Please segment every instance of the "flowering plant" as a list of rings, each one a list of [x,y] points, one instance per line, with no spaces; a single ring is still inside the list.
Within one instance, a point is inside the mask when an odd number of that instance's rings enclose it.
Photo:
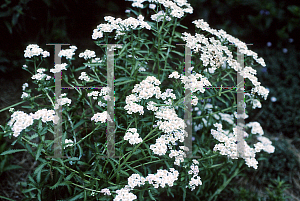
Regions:
[[[258,122],[251,122],[245,125],[253,130],[244,133],[243,144],[245,148],[244,160],[239,159],[237,145],[237,127],[234,122],[238,117],[235,97],[236,89],[226,90],[204,87],[220,85],[227,86],[236,84],[232,74],[238,73],[245,78],[246,89],[251,91],[245,99],[245,107],[251,104],[253,109],[261,106],[258,96],[267,98],[268,92],[255,77],[254,62],[265,67],[264,59],[257,57],[256,53],[247,49],[247,45],[223,31],[210,28],[202,19],[193,21],[197,29],[194,37],[191,33],[177,31],[188,28],[180,24],[184,16],[193,12],[193,8],[184,0],[155,0],[141,1],[135,0],[131,6],[139,8],[127,11],[128,15],[136,15],[123,20],[108,16],[103,19],[108,23],[98,25],[91,36],[105,52],[99,58],[94,51],[88,50],[78,55],[85,61],[84,66],[76,67],[72,64],[77,46],[72,46],[59,52],[58,56],[65,59],[68,63],[56,64],[46,75],[47,69],[39,67],[49,54],[37,45],[29,45],[25,51],[25,58],[29,58],[24,69],[32,74],[33,83],[38,85],[39,94],[34,97],[28,83],[23,84],[23,93],[21,98],[30,102],[33,113],[27,114],[22,111],[14,111],[6,127],[1,126],[6,136],[12,137],[40,162],[27,183],[22,183],[27,198],[47,199],[100,200],[154,200],[166,195],[174,197],[179,200],[215,200],[231,179],[240,173],[244,161],[248,167],[257,168],[258,162],[255,158],[257,152],[263,150],[268,153],[273,153],[274,149],[269,139],[263,136],[263,131]],[[102,44],[118,44],[116,52],[114,77],[115,139],[115,155],[120,158],[105,156],[108,144],[105,134],[106,127],[105,122],[112,121],[106,108],[112,99],[110,95],[113,90],[104,83],[108,78],[105,73],[109,59]],[[68,158],[44,158],[53,155],[53,140],[46,137],[50,133],[55,135],[54,128],[59,118],[55,111],[62,105],[63,132],[62,139],[64,149],[62,153]],[[185,100],[183,88],[191,91],[192,112],[194,129],[192,133],[185,132],[186,123],[182,118],[185,108],[183,104]],[[56,98],[53,74],[69,70],[70,77],[62,73],[62,86],[74,87]],[[192,52],[191,56],[193,67],[185,70],[184,55],[179,49],[178,43],[184,43]],[[237,52],[236,48],[246,56],[244,69],[234,58]],[[192,150],[183,145],[186,137],[191,134],[195,135]],[[46,106],[41,106],[33,101],[38,97],[43,98]],[[186,158],[187,151],[191,152],[198,159]],[[252,147],[246,142],[259,141]],[[183,75],[188,71],[192,71],[190,76]],[[37,138],[39,143],[31,142]],[[149,6],[150,10],[141,10]],[[246,112],[242,118],[248,118]],[[148,13],[143,17],[142,12]]]

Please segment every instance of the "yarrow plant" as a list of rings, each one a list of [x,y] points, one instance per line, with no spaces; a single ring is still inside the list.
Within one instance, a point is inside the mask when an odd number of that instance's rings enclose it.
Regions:
[[[33,44],[27,46],[24,56],[30,59],[22,68],[32,74],[32,82],[37,85],[38,93],[35,97],[27,82],[22,86],[23,92],[21,98],[30,102],[33,113],[27,114],[22,111],[11,110],[11,118],[6,126],[1,126],[6,136],[16,138],[15,142],[20,143],[39,161],[39,165],[26,183],[22,183],[27,200],[35,198],[52,200],[56,199],[113,200],[152,200],[159,199],[165,195],[181,200],[215,200],[228,183],[246,167],[257,169],[258,163],[256,156],[259,152],[274,153],[274,148],[270,140],[263,136],[263,130],[258,122],[249,122],[244,127],[251,130],[243,131],[244,156],[239,157],[237,146],[238,129],[235,122],[239,118],[248,118],[247,112],[261,107],[260,98],[267,98],[268,92],[255,77],[255,65],[266,66],[263,59],[254,52],[248,49],[246,44],[222,30],[214,30],[202,19],[193,21],[196,27],[196,33],[188,33],[185,26],[180,24],[182,19],[193,12],[191,5],[185,0],[133,0],[132,9],[126,12],[129,17],[124,19],[107,16],[103,19],[108,23],[99,24],[93,32],[92,37],[99,49],[103,49],[103,55],[96,55],[96,51],[86,50],[78,54],[78,59],[85,60],[82,67],[72,65],[78,47],[72,46],[59,52],[58,56],[67,61],[48,68],[38,68],[50,54]],[[244,103],[245,113],[241,115],[236,112],[237,102],[235,98],[236,88],[223,91],[212,87],[217,85],[227,86],[238,85],[233,78],[237,73],[244,78],[247,91]],[[68,158],[48,158],[54,154],[53,138],[49,139],[49,135],[57,136],[54,129],[60,119],[56,111],[62,106],[62,156]],[[185,93],[189,89],[191,93],[193,131],[189,134],[185,129],[187,125],[183,118],[185,109]],[[108,56],[108,44],[118,44],[114,49],[114,91],[103,80],[107,80],[108,62],[112,62]],[[108,149],[112,148],[105,134],[107,122],[115,122],[114,132],[115,136],[113,149],[116,157],[107,157]],[[183,44],[191,50],[192,67],[186,70],[182,48],[175,44]],[[59,97],[55,97],[54,74],[61,73],[61,82],[65,92]],[[246,56],[244,68],[235,58],[238,51]],[[183,144],[189,135],[193,135],[193,145],[191,150]],[[109,101],[114,101],[114,117],[108,113]],[[44,101],[43,107],[33,102],[38,96]],[[199,158],[187,158],[188,151]],[[38,137],[39,143],[30,142]],[[66,70],[70,72],[70,76],[65,75]],[[186,76],[188,70],[191,74]]]

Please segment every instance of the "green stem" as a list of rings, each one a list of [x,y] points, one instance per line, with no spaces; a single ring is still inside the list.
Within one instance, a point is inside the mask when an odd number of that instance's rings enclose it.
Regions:
[[[165,58],[167,58],[165,60],[165,64],[164,69],[166,69],[167,64],[167,60],[169,57],[170,49],[171,47],[170,46],[172,42],[175,31],[176,26],[174,25],[177,25],[177,18],[175,18],[175,20],[173,28],[171,37],[169,38],[168,49],[167,54]],[[163,73],[163,79],[165,76],[165,70]]]
[[[72,146],[74,146],[80,143],[92,134],[96,131],[96,129],[100,127],[101,125],[100,123],[95,129],[84,137],[79,141]]]
[[[24,100],[20,102],[7,107],[0,110],[0,112],[2,112],[13,107],[21,104],[27,101],[28,100]],[[34,97],[30,98],[30,100],[34,99],[34,98],[42,96],[44,94],[39,94],[41,95],[38,95]]]
[[[54,109],[55,106],[51,98],[48,93],[45,89],[41,89],[44,91],[51,102]]]
[[[126,162],[133,154],[135,151],[143,142],[142,142],[137,145],[135,147],[131,152],[129,156],[127,156],[127,158],[123,161],[121,165],[120,164],[116,172],[114,172],[114,174],[108,179],[109,181],[114,178],[115,175],[119,173],[119,171],[121,168]],[[143,140],[143,141],[149,137],[152,133],[158,129],[158,127],[157,127],[149,133]]]
[[[228,108],[212,113],[211,113],[207,115],[195,117],[193,117],[193,121],[195,119],[205,118],[203,117],[210,116],[215,114],[222,113],[223,112],[231,109],[236,107],[238,106],[233,106]]]

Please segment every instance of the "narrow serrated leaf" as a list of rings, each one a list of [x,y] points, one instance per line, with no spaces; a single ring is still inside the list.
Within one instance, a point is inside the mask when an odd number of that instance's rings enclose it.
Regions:
[[[0,155],[5,155],[14,153],[24,151],[28,151],[25,149],[16,149],[14,150],[13,148],[12,150],[8,150],[1,153]]]

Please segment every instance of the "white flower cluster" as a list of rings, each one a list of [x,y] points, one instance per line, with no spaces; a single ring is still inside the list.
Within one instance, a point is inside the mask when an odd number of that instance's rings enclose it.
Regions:
[[[34,56],[37,56],[42,55],[44,57],[49,57],[50,55],[50,53],[46,51],[42,51],[44,50],[37,45],[35,44],[31,44],[27,46],[26,49],[25,51],[24,49],[25,54],[24,55],[25,58],[30,58]]]
[[[28,88],[28,83],[24,83],[22,86],[22,88],[23,92],[26,88],[27,86]]]
[[[167,16],[165,12],[164,11],[160,11],[156,14],[151,15],[151,19],[154,21],[159,22],[164,20],[165,17],[166,19],[166,21],[171,21],[171,17]]]
[[[209,69],[210,73],[214,73],[215,69],[219,68],[220,66],[224,67],[224,62],[226,61],[229,65],[230,66],[237,71],[241,70],[241,67],[239,63],[234,59],[233,58],[232,52],[229,50],[227,46],[223,46],[219,40],[216,40],[212,37],[208,39],[202,34],[197,34],[196,32],[195,36],[193,36],[189,33],[186,32],[182,33],[182,39],[186,41],[187,43],[187,47],[191,48],[196,53],[200,51],[202,52],[200,59],[202,60],[204,67],[209,65],[213,68]],[[227,56],[228,57],[223,56],[224,52]]]
[[[117,195],[114,199],[114,201],[119,201],[124,200],[129,201],[137,199],[137,196],[129,192],[137,186],[141,187],[139,186],[145,185],[146,181],[154,186],[154,188],[159,188],[160,186],[165,189],[166,184],[171,187],[173,186],[175,181],[179,179],[178,178],[179,172],[173,168],[170,168],[170,172],[166,170],[157,170],[157,174],[149,174],[145,179],[144,177],[139,175],[140,174],[132,174],[128,179],[128,185],[121,189],[116,191]],[[103,193],[106,195],[111,195],[110,190],[106,188],[105,188],[101,190],[101,193]]]
[[[174,164],[178,166],[180,166],[180,163],[184,161],[184,157],[186,157],[185,151],[189,151],[189,148],[184,146],[180,146],[179,148],[183,150],[171,150],[169,156],[171,158],[175,157],[175,161]],[[182,134],[180,137],[183,136]]]
[[[24,92],[22,92],[21,99],[22,99],[26,98],[30,96],[28,93]]]
[[[135,128],[129,128],[124,137],[124,140],[129,140],[129,143],[133,145],[133,144],[137,144],[143,141],[139,136],[138,132],[137,134],[137,129]]]
[[[101,193],[104,193],[104,195],[111,195],[110,190],[106,188],[102,189],[101,188]]]
[[[78,79],[88,81],[90,81],[90,79],[87,75],[86,72],[81,72],[81,74]]]
[[[84,52],[79,54],[79,57],[82,58],[82,57],[86,60],[96,57],[96,55],[94,51],[89,50],[85,50]]]
[[[100,92],[98,91],[93,91],[89,93],[88,94],[89,98],[91,96],[93,96],[93,99],[96,100]]]
[[[16,111],[11,115],[11,119],[8,123],[8,125],[12,127],[12,131],[14,132],[13,136],[16,137],[18,137],[21,131],[28,127],[29,126],[33,124],[33,120],[31,116],[22,111]]]
[[[29,126],[33,124],[33,120],[37,120],[41,118],[44,123],[45,123],[48,121],[54,121],[52,122],[56,123],[55,113],[53,110],[41,109],[43,110],[39,110],[33,114],[31,112],[29,115],[22,111],[16,111],[11,115],[11,119],[8,123],[9,126],[12,127],[12,131],[14,132],[13,136],[16,137],[17,137],[20,135],[21,131],[25,129]]]
[[[218,114],[220,115],[222,120],[227,122],[232,125],[235,124],[233,114],[229,115],[230,114],[220,113]]]
[[[60,57],[66,57],[66,59],[72,59],[73,55],[75,55],[74,51],[75,52],[77,48],[76,46],[70,46],[70,49],[61,50],[58,55]]]
[[[39,119],[43,120],[41,121],[45,123],[48,121],[53,121],[54,124],[58,123],[56,122],[56,118],[55,111],[53,110],[42,109],[40,110],[39,110],[33,114],[31,113],[29,114],[32,118],[37,120]]]
[[[260,95],[264,97],[265,101],[266,100],[269,93],[269,90],[262,86],[258,85],[259,86],[254,86],[256,87],[251,89],[251,93],[256,93],[256,92]]]
[[[55,67],[54,69],[50,69],[50,72],[54,73],[58,73],[62,71],[60,70],[67,70],[66,67],[68,64],[64,63],[60,64],[55,64],[54,68]]]
[[[104,100],[111,100],[110,96],[107,94],[109,93],[111,89],[108,87],[102,87],[101,90],[101,92],[97,91],[95,91],[88,93],[89,98],[91,96],[93,96],[93,99],[96,100],[98,96],[103,96]]]
[[[260,64],[265,67],[266,66],[264,61],[263,58],[258,58],[256,53],[252,51],[247,49],[247,45],[238,39],[228,34],[223,30],[218,30],[218,31],[209,27],[208,23],[204,22],[204,20],[202,19],[197,20],[193,21],[196,27],[206,31],[216,36],[222,41],[223,41],[226,39],[237,47],[239,48],[240,52],[247,55],[247,56],[251,56]]]
[[[102,103],[102,101],[99,101],[98,104],[100,107],[104,107],[108,105],[106,103]]]
[[[107,119],[112,122],[113,122],[111,119],[111,118],[107,111],[103,111],[105,112],[99,113],[94,114],[92,118],[91,117],[92,122],[94,120],[96,122],[102,121],[101,122],[101,123],[105,123]]]
[[[257,108],[261,108],[262,106],[259,100],[258,99],[254,99],[252,102],[253,106],[252,108],[254,109]]]
[[[195,190],[195,186],[203,185],[202,184],[202,182],[200,176],[198,176],[199,171],[199,167],[197,165],[200,163],[197,160],[193,159],[193,164],[189,167],[192,169],[188,171],[188,174],[194,174],[189,183],[189,187],[191,187],[191,191]],[[187,185],[186,188],[188,187]]]
[[[159,188],[160,186],[163,188],[165,188],[166,184],[168,184],[168,186],[172,187],[175,181],[179,179],[178,178],[179,172],[173,168],[170,168],[170,172],[166,170],[157,170],[157,173],[155,174],[150,174],[145,178],[137,174],[132,174],[128,179],[128,185],[124,186],[129,190],[131,190],[137,186],[139,186],[144,185],[146,181],[154,186],[154,188]]]
[[[226,155],[231,158],[234,159],[238,159],[237,140],[237,127],[233,128],[234,133],[229,133],[228,129],[227,131],[222,130],[222,124],[216,123],[215,122],[214,126],[217,127],[217,131],[213,129],[211,129],[211,133],[215,139],[223,143],[217,144],[216,144],[213,150],[214,151],[215,151],[219,150],[221,155]],[[269,153],[273,153],[275,148],[271,145],[271,141],[268,138],[260,136],[256,138],[264,142],[262,143],[258,143],[253,145],[256,147],[255,149],[250,147],[245,140],[241,141],[244,146],[244,153],[242,153],[242,159],[243,157],[248,167],[252,167],[257,170],[257,166],[258,162],[255,158],[255,153],[260,151],[261,149],[265,150]],[[244,131],[244,136],[245,136],[249,135]],[[257,133],[256,129],[253,131]],[[258,125],[256,124],[254,123],[254,125]],[[257,132],[261,133],[260,131]]]
[[[251,122],[247,124],[244,126],[250,127],[252,128],[251,132],[252,134],[256,134],[263,135],[264,133],[264,132],[260,124],[258,123],[260,122]]]
[[[188,4],[186,0],[175,0],[174,2],[167,0],[127,0],[129,1],[133,1],[132,6],[135,7],[142,8],[144,7],[142,3],[147,1],[151,3],[157,3],[162,4],[165,8],[166,9],[170,9],[170,15],[177,18],[182,18],[184,15],[184,13],[188,13],[192,14],[193,13],[193,9],[189,3]],[[157,6],[155,4],[151,4],[148,6],[152,9],[153,9]],[[182,8],[185,7],[187,8]],[[152,19],[152,16],[151,17]]]
[[[132,193],[128,192],[131,190],[124,188],[121,189],[116,191],[117,195],[116,196],[113,200],[114,201],[124,201],[122,200],[131,201],[137,199],[137,196]]]
[[[211,84],[206,77],[205,77],[200,74],[196,73],[196,75],[191,74],[190,76],[181,75],[181,79],[180,77],[182,83],[185,84],[183,88],[190,89],[192,93],[199,91],[202,93],[206,92],[205,91],[204,86],[211,86]],[[177,79],[179,78],[179,76],[178,72],[174,71],[173,73],[169,75],[169,78],[173,78],[173,77]],[[201,78],[201,80],[199,81],[196,80],[199,78]],[[193,102],[194,103],[197,101],[195,100]],[[195,99],[195,95],[194,98]],[[198,102],[198,99],[197,100]]]
[[[234,112],[234,115],[236,119],[247,119],[249,117],[245,112],[242,114],[237,114],[237,112]]]
[[[153,101],[149,101],[147,107],[148,111],[149,110],[155,111],[155,117],[159,119],[164,119],[165,121],[158,120],[156,126],[160,126],[158,128],[169,135],[163,135],[156,140],[156,144],[151,145],[150,148],[155,154],[160,155],[165,155],[167,151],[167,144],[170,150],[171,146],[170,142],[175,145],[176,140],[180,140],[180,142],[184,142],[184,135],[188,136],[187,133],[184,129],[186,125],[183,119],[179,118],[173,108],[169,106],[155,107]],[[149,76],[139,84],[135,85],[134,89],[131,91],[138,94],[132,94],[126,97],[126,105],[124,109],[128,110],[127,113],[132,114],[132,112],[140,112],[141,116],[144,112],[143,107],[135,103],[140,101],[142,99],[146,99],[151,98],[155,93],[156,98],[160,98],[164,100],[168,97],[174,99],[177,97],[172,93],[172,89],[168,89],[162,94],[159,87],[153,85],[159,85],[160,81],[153,76]],[[185,154],[183,150],[171,150],[171,154],[169,154],[169,157],[175,157],[175,161],[174,164],[179,166],[181,162],[185,160],[183,158]],[[189,148],[182,146],[179,148],[185,150]]]
[[[263,149],[265,152],[270,153],[274,153],[275,149],[275,147],[273,146],[271,141],[267,138],[263,136],[258,136],[257,138],[261,143],[264,146],[260,149]],[[258,143],[260,142],[256,143],[256,144],[260,144]],[[255,147],[255,144],[254,145]]]
[[[126,34],[124,32],[129,30],[131,29],[135,30],[138,26],[142,28],[145,28],[149,30],[151,29],[151,26],[147,23],[143,21],[144,19],[145,18],[141,15],[139,15],[137,20],[136,18],[130,17],[124,20],[120,19],[122,18],[117,18],[115,21],[115,18],[110,16],[106,16],[104,19],[110,23],[105,24],[101,24],[97,26],[97,29],[94,29],[92,37],[92,39],[97,40],[95,39],[102,38],[103,36],[103,32],[111,32],[114,30],[116,30],[116,34],[115,38],[116,40],[118,36]]]
[[[178,180],[179,172],[173,168],[170,168],[170,172],[166,170],[157,170],[157,174],[149,174],[145,179],[144,177],[139,175],[140,174],[132,174],[128,179],[128,185],[121,189],[116,191],[117,195],[114,199],[113,201],[119,201],[123,200],[130,201],[137,199],[137,196],[129,192],[137,186],[141,187],[139,186],[145,185],[146,181],[154,186],[154,188],[159,188],[160,186],[165,189],[166,184],[171,187],[173,186],[175,181]],[[110,190],[106,188],[100,191],[106,195],[111,195]]]
[[[72,141],[73,140],[65,139],[65,143],[64,150],[66,147],[73,146],[74,142]]]
[[[51,78],[51,76],[49,76],[43,73],[43,72],[47,70],[42,68],[41,68],[36,71],[39,72],[31,77],[33,79],[39,80],[39,81],[43,79],[45,76],[46,78],[46,80],[50,80]]]
[[[68,98],[62,96],[66,96],[66,93],[63,94],[62,93],[60,97],[57,101],[58,104],[55,105],[54,109],[58,109],[59,107],[59,105],[63,105],[67,104],[68,107],[70,105],[72,100]]]

